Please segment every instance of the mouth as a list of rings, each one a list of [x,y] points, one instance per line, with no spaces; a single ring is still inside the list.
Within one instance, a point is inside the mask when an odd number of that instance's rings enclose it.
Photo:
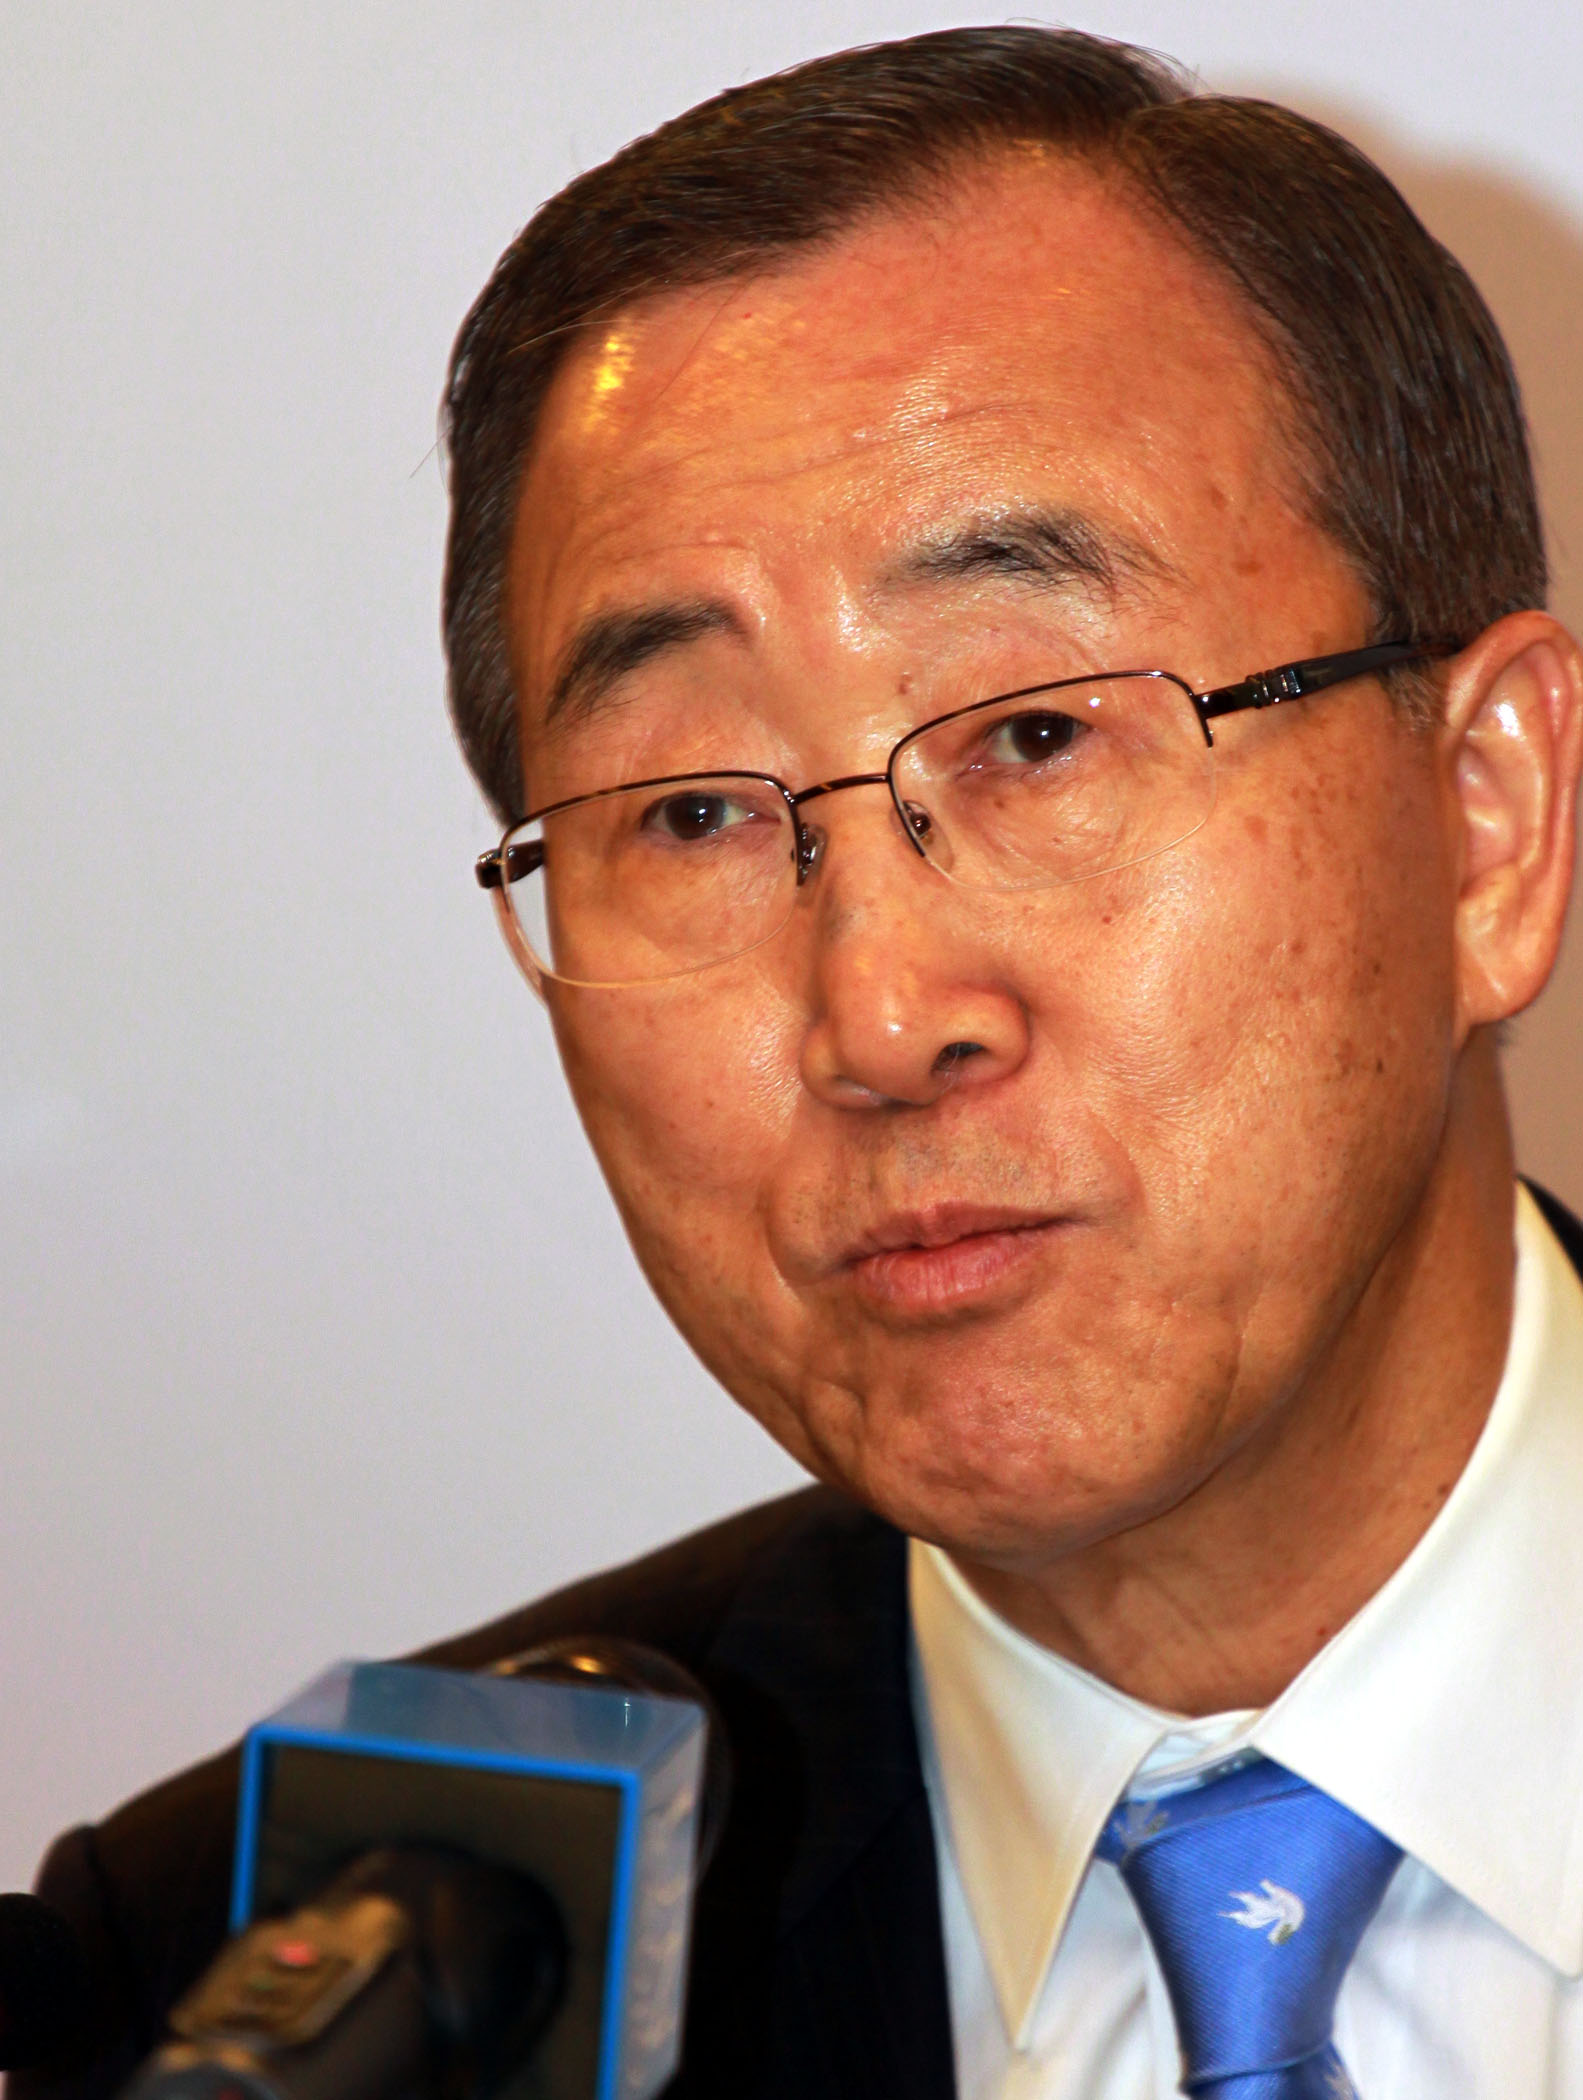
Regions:
[[[847,1249],[839,1268],[875,1310],[904,1318],[948,1314],[982,1304],[1021,1284],[1068,1219],[1058,1214],[994,1207],[946,1205],[884,1219]]]

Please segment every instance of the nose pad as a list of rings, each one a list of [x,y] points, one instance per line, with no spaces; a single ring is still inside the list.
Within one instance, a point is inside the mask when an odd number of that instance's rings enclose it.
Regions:
[[[931,813],[921,804],[905,800],[901,805],[904,831],[919,856],[926,859],[931,857],[931,847],[936,835],[936,827]]]
[[[903,832],[918,855],[939,873],[951,876],[955,868],[956,856],[953,838],[931,810],[921,803],[908,799],[901,803]]]
[[[796,879],[799,887],[810,878],[820,863],[826,847],[826,834],[821,828],[799,822],[796,850]]]

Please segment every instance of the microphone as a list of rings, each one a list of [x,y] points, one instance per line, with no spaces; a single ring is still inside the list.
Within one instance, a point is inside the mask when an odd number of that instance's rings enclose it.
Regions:
[[[339,1664],[248,1734],[243,1751],[231,1941],[170,2017],[173,2037],[136,2075],[124,2100],[594,2100],[648,2100],[673,2073],[679,2053],[693,1887],[722,1824],[729,1779],[724,1739],[705,1691],[672,1659],[625,1641],[589,1637],[531,1650],[479,1676],[417,1665]]]
[[[87,2010],[88,1986],[85,1960],[71,1924],[51,1906],[31,1894],[0,1894],[0,2070],[19,2069],[43,2061],[70,2038]]]

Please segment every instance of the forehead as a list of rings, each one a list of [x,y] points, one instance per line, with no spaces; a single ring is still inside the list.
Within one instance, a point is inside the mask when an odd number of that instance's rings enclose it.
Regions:
[[[879,575],[893,550],[960,516],[1029,504],[1075,509],[1151,553],[1170,574],[1258,562],[1273,533],[1301,531],[1289,505],[1282,400],[1243,304],[1227,283],[1098,171],[1032,151],[971,172],[931,197],[884,213],[771,271],[665,295],[614,315],[570,352],[546,397],[523,485],[509,581],[508,618],[520,690],[542,689],[564,630],[596,601],[736,579],[788,602],[816,574]]]

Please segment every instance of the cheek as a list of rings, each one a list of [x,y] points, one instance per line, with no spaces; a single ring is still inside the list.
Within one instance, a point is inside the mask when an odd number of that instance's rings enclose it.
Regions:
[[[1125,929],[1128,968],[1105,1012],[1109,1070],[1098,1083],[1110,1111],[1129,1120],[1130,1148],[1158,1203],[1186,1220],[1214,1218],[1235,1235],[1270,1234],[1270,1250],[1322,1230],[1350,1205],[1377,1200],[1386,1181],[1417,1172],[1440,1130],[1450,1081],[1454,988],[1449,872],[1440,853],[1431,777],[1420,763],[1386,765],[1387,751],[1332,752],[1306,736],[1259,777],[1234,775],[1208,828],[1189,848],[1160,861]]]
[[[742,1227],[762,1210],[761,1191],[789,1142],[797,1101],[794,1018],[758,986],[707,973],[678,985],[614,994],[557,989],[552,998],[552,1022],[581,1119],[641,1259],[652,1275],[657,1262],[678,1271],[745,1253],[753,1236]]]
[[[1243,842],[1215,872],[1245,937],[1231,944],[1237,967],[1229,976],[1243,1010],[1262,1032],[1257,1049],[1266,1060],[1289,1060],[1305,1073],[1318,1099],[1381,1079],[1389,1086],[1421,1081],[1430,1064],[1444,1065],[1454,1010],[1454,875],[1441,846],[1433,772],[1402,731],[1387,731],[1325,767],[1322,753],[1260,811],[1232,808],[1230,834]]]

